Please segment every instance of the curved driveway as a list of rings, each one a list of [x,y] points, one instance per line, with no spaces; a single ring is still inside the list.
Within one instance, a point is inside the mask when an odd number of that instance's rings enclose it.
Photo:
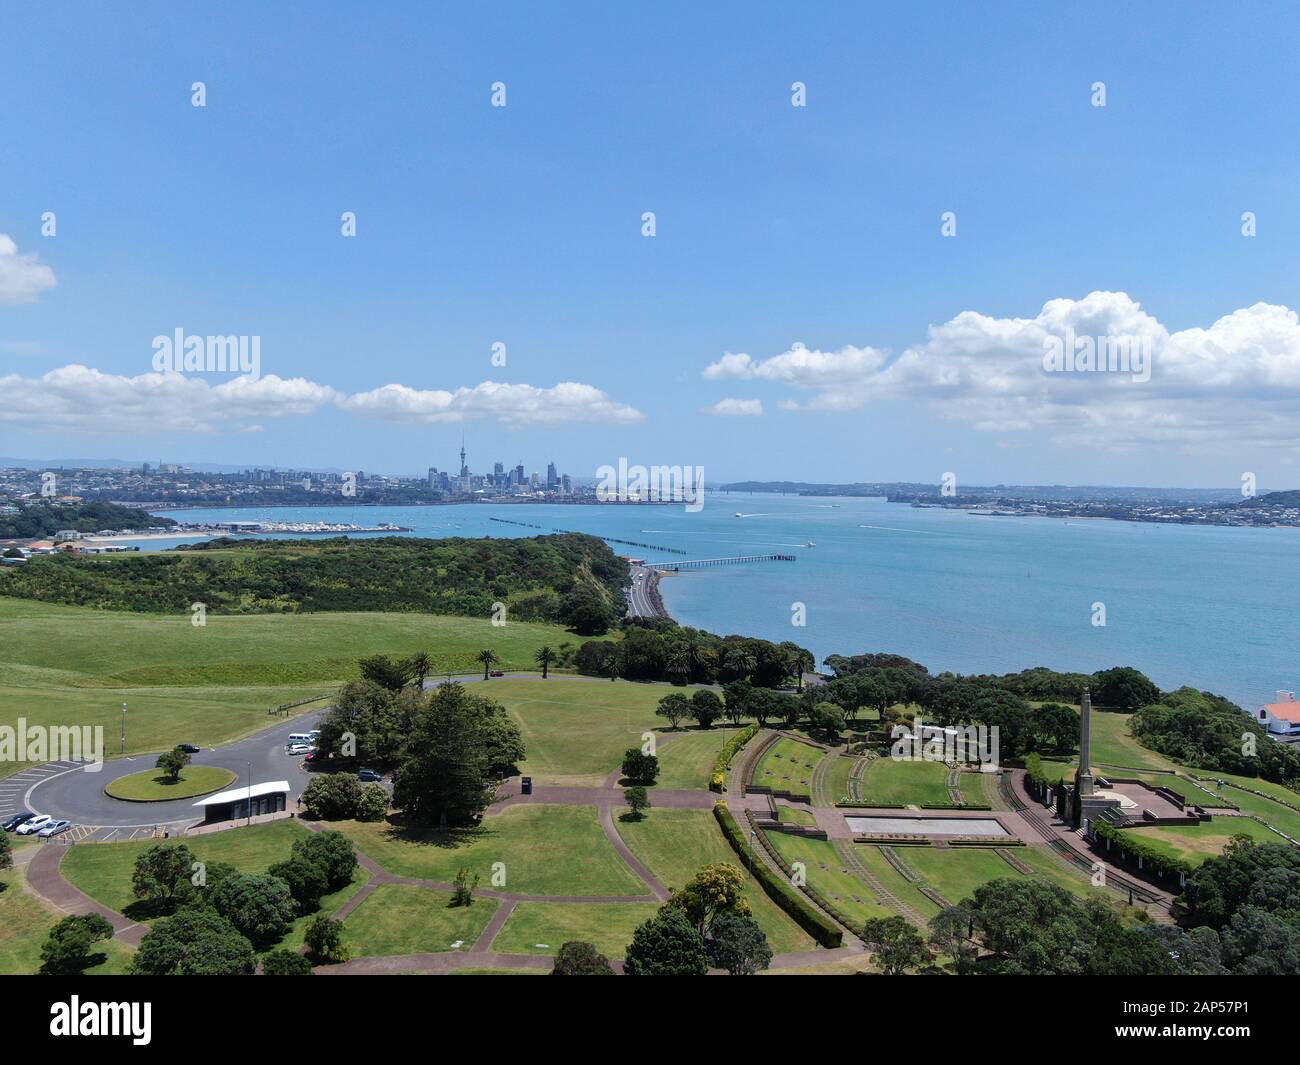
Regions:
[[[110,828],[139,828],[193,821],[202,817],[194,803],[201,797],[157,802],[128,802],[108,797],[103,790],[111,780],[155,766],[156,755],[148,754],[105,762],[97,773],[79,767],[44,776],[27,789],[20,804],[28,809],[83,825]],[[203,750],[192,756],[192,764],[225,767],[237,774],[229,788],[248,783],[250,765],[254,783],[286,779],[290,784],[290,799],[297,799],[308,781],[300,756],[285,755],[288,734],[312,730],[324,711],[282,721],[247,738],[224,746]]]

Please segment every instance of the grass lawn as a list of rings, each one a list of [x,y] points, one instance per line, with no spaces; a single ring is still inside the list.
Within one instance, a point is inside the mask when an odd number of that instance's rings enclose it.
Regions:
[[[1023,876],[991,849],[918,847],[898,849],[899,858],[922,877],[925,885],[937,891],[952,903],[956,903],[970,896],[977,887],[991,880],[1009,878],[1019,879]]]
[[[527,754],[520,768],[523,773],[533,776],[536,783],[579,786],[599,786],[621,763],[625,750],[642,746],[642,733],[665,730],[667,722],[653,714],[661,698],[673,690],[689,695],[691,689],[619,681],[610,682],[557,679],[553,681],[495,679],[473,690],[501,702],[519,725]],[[702,782],[707,787],[707,773]]]
[[[570,904],[526,902],[518,904],[492,944],[492,950],[498,953],[555,955],[565,941],[577,940],[591,943],[609,958],[622,958],[635,928],[655,914],[659,907],[657,903],[624,903]]]
[[[820,749],[786,737],[781,737],[770,746],[755,766],[750,783],[799,796],[811,796],[811,785],[814,769],[824,754]]]
[[[131,888],[135,860],[144,851],[158,843],[185,843],[198,862],[226,862],[246,872],[261,872],[271,865],[289,857],[293,841],[309,831],[293,820],[284,820],[237,828],[205,835],[169,840],[143,840],[130,842],[82,844],[69,848],[60,868],[64,877],[76,887],[111,909],[124,913],[136,901]]]
[[[941,762],[904,760],[887,757],[872,759],[866,768],[861,785],[862,801],[866,804],[905,806],[932,803],[942,804],[950,802],[946,781],[948,774],[947,766]]]
[[[618,830],[630,849],[669,888],[681,888],[705,865],[725,862],[743,869],[743,861],[727,843],[711,811],[701,810],[657,809],[641,822],[615,821]],[[816,949],[816,943],[770,900],[758,884],[748,879],[744,894],[774,953]]]
[[[1183,858],[1195,866],[1220,853],[1234,835],[1245,834],[1260,842],[1286,843],[1278,835],[1247,817],[1216,817],[1211,822],[1195,826],[1160,825],[1131,830],[1163,852]]]
[[[26,889],[25,874],[21,867],[0,874],[0,975],[24,975],[37,973],[41,964],[40,950],[49,931],[61,917]],[[86,974],[97,975],[121,974],[127,970],[133,952],[123,944],[108,939],[93,945],[93,956],[100,960],[85,970]]]
[[[807,884],[824,896],[849,918],[856,923],[872,918],[895,916],[893,911],[875,902],[875,896],[867,885],[851,872],[845,872],[846,867],[831,842],[800,837],[778,832],[769,832],[766,837],[789,864],[803,862]]]
[[[562,806],[523,804],[509,807],[502,813],[486,819],[479,830],[443,836],[433,832],[409,830],[397,822],[341,822],[331,825],[350,835],[359,849],[396,875],[450,883],[462,866],[480,875],[480,886],[527,894],[600,896],[646,894],[649,890],[626,866],[603,835],[594,806]],[[496,862],[504,865],[505,883],[491,883]]]
[[[707,789],[714,761],[726,738],[737,731],[733,728],[714,727],[710,729],[666,734],[675,736],[670,743],[659,745],[658,752],[660,771],[656,786],[677,789]]]
[[[322,897],[319,908],[315,911],[298,918],[280,942],[268,949],[284,949],[297,950],[303,946],[306,927],[315,917],[322,915],[331,916],[360,890],[371,878],[369,871],[359,865],[354,870],[352,881],[337,891]]]
[[[408,885],[382,884],[344,920],[343,941],[353,957],[428,953],[471,949],[499,906],[495,899],[480,896],[469,906],[451,907],[451,894]]]
[[[144,802],[194,797],[217,791],[235,780],[236,774],[231,770],[213,766],[191,765],[184,768],[176,781],[171,781],[162,771],[155,768],[124,776],[113,781],[103,789],[107,794],[117,799]]]
[[[505,669],[533,669],[532,653],[544,643],[554,647],[578,639],[560,626],[520,621],[493,627],[489,619],[389,613],[320,613],[297,615],[208,616],[205,627],[192,627],[189,612],[174,617],[49,604],[0,596],[0,644],[6,648],[0,667],[0,721],[24,716],[32,724],[103,725],[106,736],[117,737],[121,702],[128,703],[128,755],[159,751],[186,741],[212,747],[267,726],[269,707],[328,692],[357,675],[357,658],[376,653],[402,655],[426,649],[439,670],[474,671],[474,652],[492,647]],[[26,763],[0,763],[0,776],[19,771]]]
[[[858,758],[839,755],[832,755],[826,775],[823,795],[816,797],[820,803],[830,805],[836,802],[849,800],[849,779]]]
[[[784,806],[778,806],[778,822],[811,827],[816,825],[816,817],[810,810]]]

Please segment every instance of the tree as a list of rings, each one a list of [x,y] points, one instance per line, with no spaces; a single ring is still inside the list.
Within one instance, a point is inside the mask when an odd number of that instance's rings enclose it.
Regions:
[[[627,949],[624,965],[624,974],[629,976],[650,975],[705,975],[709,967],[703,940],[696,928],[681,910],[666,905],[655,915],[635,929],[631,943]]]
[[[670,723],[673,730],[677,730],[681,721],[691,715],[691,702],[686,696],[680,693],[674,692],[661,698],[656,709],[656,715],[667,719]]]
[[[351,773],[331,773],[312,777],[300,798],[302,816],[310,820],[347,820],[356,818],[362,791],[361,785]]]
[[[611,682],[615,682],[620,675],[622,675],[623,669],[622,657],[617,653],[614,653],[607,658],[604,664],[604,670],[605,674]]]
[[[191,761],[191,755],[178,748],[160,754],[156,760],[155,767],[162,770],[167,781],[171,783],[179,782],[181,770]]]
[[[11,844],[5,834],[0,833],[0,871],[11,868],[13,864]]]
[[[362,789],[357,803],[356,816],[357,820],[365,822],[375,822],[383,820],[387,814],[389,807],[389,797],[387,791],[378,782],[371,782]]]
[[[451,906],[456,907],[473,905],[473,893],[479,883],[479,876],[467,868],[463,867],[458,870],[454,880]]]
[[[1077,749],[1080,729],[1080,715],[1074,708],[1057,703],[1045,703],[1033,712],[1030,726],[1034,749],[1045,752],[1060,753],[1070,753]]]
[[[626,750],[623,759],[621,769],[623,777],[635,784],[646,785],[653,785],[657,778],[659,770],[659,761],[657,756],[643,752],[640,748],[633,747]]]
[[[714,965],[725,970],[731,975],[750,975],[769,967],[773,954],[764,932],[752,916],[735,912],[724,912],[716,917],[712,924],[711,933],[706,945],[708,956]]]
[[[729,863],[714,863],[703,866],[682,889],[673,893],[665,906],[683,913],[702,936],[708,938],[716,918],[725,913],[750,915],[749,903],[743,898],[745,876],[739,868]]]
[[[624,789],[624,801],[630,809],[632,819],[638,821],[643,819],[645,811],[652,807],[644,786],[635,786]]]
[[[542,668],[542,680],[547,679],[549,666],[556,661],[556,657],[555,652],[548,646],[544,645],[535,652],[534,659]]]
[[[978,948],[973,938],[974,930],[974,915],[965,904],[948,906],[929,920],[930,933],[929,944],[939,952],[952,958],[958,974],[963,975],[972,972],[978,955]]]
[[[430,655],[424,651],[420,651],[409,658],[405,664],[405,671],[416,688],[422,691],[427,677],[432,670],[433,663]]]
[[[325,871],[318,864],[297,856],[270,866],[267,871],[270,876],[278,878],[286,883],[299,913],[309,913],[319,908],[321,898],[329,892],[329,882]]]
[[[262,975],[312,975],[312,966],[310,960],[305,956],[295,951],[282,948],[271,951],[264,956],[262,962]]]
[[[398,692],[407,685],[412,677],[412,663],[408,661],[395,661],[386,655],[380,654],[361,659],[359,665],[362,678],[391,692]]]
[[[132,885],[134,895],[138,898],[159,902],[170,902],[189,889],[194,863],[193,855],[185,844],[155,844],[137,857],[134,866]]]
[[[562,597],[560,607],[561,619],[572,629],[581,635],[596,636],[605,634],[617,617],[610,604],[592,585],[581,581]]]
[[[93,943],[113,937],[114,927],[102,916],[94,913],[65,917],[52,927],[41,949],[42,964],[41,972],[45,974],[62,975],[79,974],[96,960],[89,954]]]
[[[304,942],[309,959],[322,963],[340,963],[347,960],[348,950],[342,943],[342,922],[334,920],[325,915],[319,915],[309,922],[304,933]]]
[[[469,697],[461,684],[443,684],[416,714],[408,742],[409,756],[399,769],[393,796],[394,805],[416,821],[437,825],[445,831],[448,826],[469,824],[481,816],[495,795],[495,783],[490,776],[488,738],[485,732],[481,707]]]
[[[611,966],[607,957],[597,951],[592,944],[580,941],[566,941],[555,955],[555,962],[551,975],[615,975]]]
[[[169,918],[156,922],[142,940],[132,962],[131,973],[138,975],[162,976],[181,975],[246,975],[254,973],[256,960],[252,944],[224,918],[209,909],[187,909]]]
[[[907,969],[917,967],[929,961],[930,954],[925,941],[915,927],[902,917],[895,916],[887,918],[874,918],[865,922],[861,935],[863,942],[875,955],[877,961],[887,975],[902,975]]]
[[[1157,703],[1160,699],[1160,689],[1139,671],[1130,667],[1115,667],[1094,674],[1091,695],[1096,705],[1112,707],[1124,712],[1132,712],[1142,707]]]
[[[268,874],[240,874],[224,881],[210,892],[212,907],[255,945],[265,946],[281,938],[289,929],[298,911],[288,883],[276,876]]]
[[[325,874],[329,892],[337,891],[351,882],[358,863],[352,843],[343,833],[335,831],[324,831],[296,839],[292,847],[292,857],[319,866]]]
[[[818,702],[814,707],[810,716],[810,723],[813,729],[834,742],[838,743],[844,726],[844,712],[840,706],[830,702]]]
[[[677,643],[669,651],[664,662],[664,672],[674,684],[684,684],[689,681],[692,670],[692,665],[690,652],[684,644]]]
[[[488,680],[491,667],[499,662],[499,658],[492,649],[483,649],[476,653],[475,658],[483,665],[484,673],[483,680]]]
[[[518,763],[525,759],[525,749],[520,729],[501,704],[486,698],[466,693],[469,708],[478,714],[485,750],[488,773],[497,780],[513,774]]]
[[[721,717],[723,706],[722,702],[714,692],[707,689],[699,689],[691,696],[691,715],[697,722],[701,729],[709,729],[715,721]]]

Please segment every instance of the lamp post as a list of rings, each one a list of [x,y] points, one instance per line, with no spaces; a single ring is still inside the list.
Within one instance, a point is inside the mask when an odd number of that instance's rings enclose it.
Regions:
[[[123,701],[121,708],[120,745],[120,753],[125,756],[126,745],[125,724],[127,708],[127,704]]]

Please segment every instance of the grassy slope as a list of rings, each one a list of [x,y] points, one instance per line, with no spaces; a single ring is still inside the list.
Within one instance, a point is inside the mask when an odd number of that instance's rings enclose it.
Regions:
[[[768,832],[768,839],[790,866],[802,861],[807,885],[818,891],[855,922],[864,921],[871,918],[894,916],[893,911],[875,902],[873,893],[859,878],[850,872],[845,872],[843,863],[831,842],[794,836],[779,832]]]
[[[345,919],[343,941],[354,957],[427,953],[470,949],[497,909],[498,901],[487,897],[477,897],[470,906],[452,907],[450,894],[412,886],[382,884]]]
[[[948,769],[943,762],[897,760],[889,757],[880,757],[870,762],[863,776],[861,790],[864,803],[902,806],[929,803],[945,804],[950,801],[946,784]]]
[[[810,796],[813,771],[824,752],[808,745],[782,736],[772,744],[754,767],[751,783],[796,795]]]
[[[677,734],[670,744],[660,746],[658,752],[660,771],[656,786],[665,788],[684,789],[707,789],[715,757],[728,736],[734,734],[735,729],[715,727],[708,730],[698,730]]]
[[[653,903],[566,904],[526,902],[518,904],[491,946],[496,953],[555,955],[563,943],[574,940],[592,943],[600,952],[611,958],[622,958],[637,926],[654,915],[660,907]]]

